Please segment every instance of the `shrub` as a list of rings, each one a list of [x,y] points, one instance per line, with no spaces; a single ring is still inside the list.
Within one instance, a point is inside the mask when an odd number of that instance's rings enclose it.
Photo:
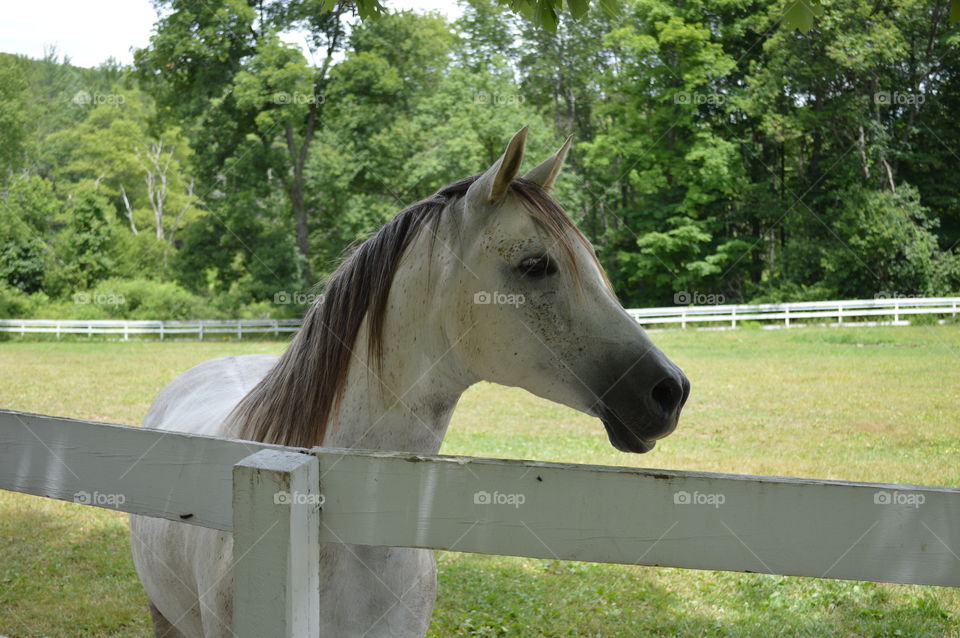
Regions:
[[[182,319],[215,318],[220,316],[201,298],[187,291],[175,283],[141,279],[125,279],[113,278],[102,281],[88,293],[90,302],[104,310],[111,318],[134,319]]]

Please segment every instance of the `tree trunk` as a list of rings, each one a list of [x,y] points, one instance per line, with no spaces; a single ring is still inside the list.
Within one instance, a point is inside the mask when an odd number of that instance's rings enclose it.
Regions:
[[[290,195],[296,228],[296,240],[298,250],[304,259],[304,279],[308,286],[313,286],[312,268],[310,262],[309,231],[307,220],[307,213],[304,198],[304,187],[302,171],[295,171]]]
[[[310,247],[308,219],[304,192],[305,188],[304,169],[307,159],[307,152],[313,136],[313,128],[316,110],[314,105],[311,111],[302,143],[299,146],[296,142],[294,131],[290,122],[285,123],[285,134],[292,171],[290,178],[281,177],[289,199],[295,223],[297,249],[304,260],[303,278],[307,287],[313,286],[312,268],[310,262]]]

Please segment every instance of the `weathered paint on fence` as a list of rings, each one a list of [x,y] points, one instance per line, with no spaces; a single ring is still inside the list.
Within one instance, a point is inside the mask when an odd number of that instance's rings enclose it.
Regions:
[[[233,624],[235,638],[262,638],[266,636],[314,637],[320,634],[320,573],[318,533],[320,526],[319,463],[315,457],[294,452],[264,449],[240,461],[233,469],[234,556],[243,558],[234,562],[235,601],[233,607]]]
[[[392,546],[408,546],[494,554],[938,585],[960,586],[960,489],[659,470],[475,458],[441,457],[322,448],[306,451],[245,442],[5,412],[0,412],[0,488],[71,500],[77,491],[125,494],[118,509],[229,530],[234,524],[230,509],[233,465],[262,448],[313,454],[319,460],[320,490],[325,499],[319,521],[319,541]]]

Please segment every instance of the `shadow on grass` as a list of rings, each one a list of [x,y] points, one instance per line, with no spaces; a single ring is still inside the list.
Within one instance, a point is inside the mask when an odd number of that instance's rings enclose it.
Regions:
[[[722,636],[750,638],[757,636],[955,636],[957,620],[938,598],[943,588],[895,586],[762,575],[589,564],[447,553],[440,556],[440,595],[429,635],[433,638],[452,636],[595,636],[632,638],[646,636]]]

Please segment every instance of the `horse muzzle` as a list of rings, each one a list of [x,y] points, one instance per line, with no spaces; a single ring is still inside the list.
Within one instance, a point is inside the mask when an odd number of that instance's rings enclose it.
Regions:
[[[636,453],[646,453],[653,449],[657,440],[668,436],[677,426],[682,408],[689,396],[690,382],[678,367],[665,359],[656,365],[628,371],[605,389],[591,411],[602,420],[611,444],[620,451]]]

